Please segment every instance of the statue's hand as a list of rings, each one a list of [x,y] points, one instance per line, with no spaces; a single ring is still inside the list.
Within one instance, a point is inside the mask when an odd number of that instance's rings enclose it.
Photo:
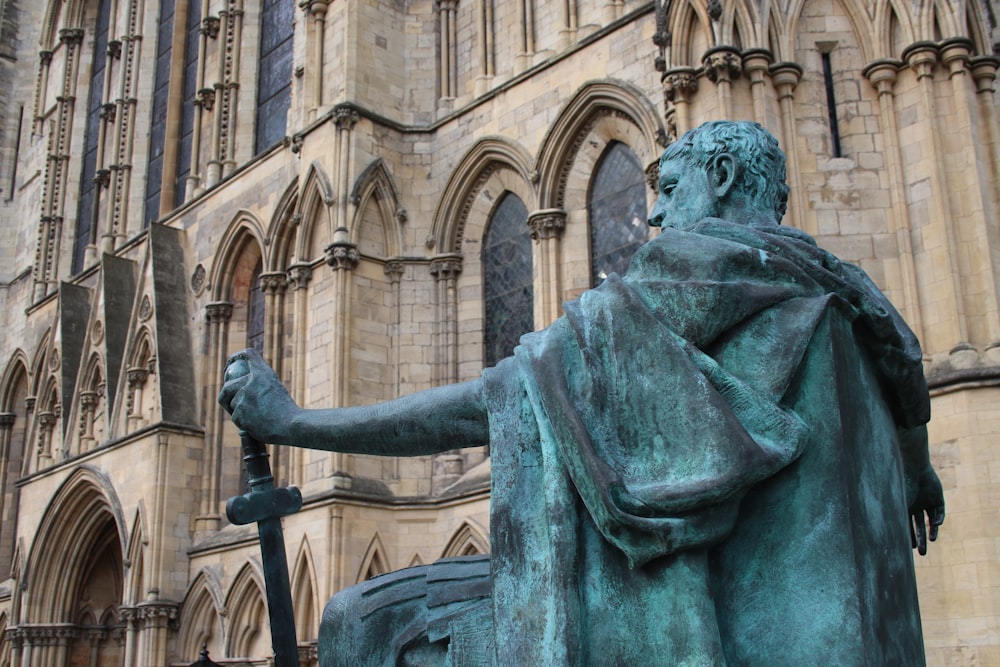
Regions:
[[[912,475],[908,472],[906,476],[907,496],[909,504],[909,521],[911,537],[911,546],[917,549],[920,555],[926,555],[928,536],[930,541],[936,541],[939,526],[945,521],[945,506],[941,482],[933,468],[927,465],[924,469]]]
[[[278,444],[290,444],[290,430],[289,426],[300,409],[295,403],[275,373],[255,350],[249,349],[234,354],[228,359],[224,377],[224,383],[217,400],[231,416],[237,426],[262,442]]]

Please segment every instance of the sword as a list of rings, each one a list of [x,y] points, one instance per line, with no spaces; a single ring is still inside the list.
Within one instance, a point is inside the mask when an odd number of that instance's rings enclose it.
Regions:
[[[245,432],[240,431],[243,455],[248,477],[249,493],[229,498],[226,508],[227,517],[232,524],[243,525],[257,521],[263,567],[274,657],[274,667],[298,667],[298,652],[287,561],[280,517],[298,512],[302,505],[301,492],[295,487],[275,487],[269,464],[265,445]]]

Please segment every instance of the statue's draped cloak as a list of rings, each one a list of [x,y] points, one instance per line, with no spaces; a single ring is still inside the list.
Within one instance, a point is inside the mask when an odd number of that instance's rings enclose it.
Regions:
[[[614,276],[565,307],[566,315],[544,331],[524,336],[514,356],[483,373],[492,444],[492,567],[496,660],[501,665],[613,665],[825,664],[835,654],[839,664],[912,664],[923,659],[908,537],[896,430],[926,423],[930,411],[916,339],[864,273],[817,248],[809,237],[788,228],[754,229],[709,218],[688,232],[668,228],[638,251],[625,278]]]

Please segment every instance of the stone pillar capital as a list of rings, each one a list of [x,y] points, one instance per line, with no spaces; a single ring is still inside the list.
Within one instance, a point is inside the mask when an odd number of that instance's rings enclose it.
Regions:
[[[329,0],[301,0],[299,6],[314,17],[321,19],[325,16],[329,4]]]
[[[698,87],[697,72],[695,69],[687,67],[679,67],[664,72],[662,79],[664,88],[664,92],[668,100],[672,102],[685,102],[689,101],[691,95],[696,92]]]
[[[326,263],[335,270],[353,270],[361,259],[356,244],[344,241],[332,243],[325,248]]]
[[[769,73],[769,67],[773,63],[774,59],[772,52],[769,49],[757,48],[745,50],[742,54],[742,61],[743,69],[753,81],[757,81],[762,80],[764,75]]]
[[[56,422],[56,413],[53,411],[43,411],[38,414],[39,425],[45,430],[51,430],[54,426]]]
[[[227,301],[214,302],[208,303],[205,307],[207,320],[212,323],[219,322],[226,322],[232,317],[233,309],[233,304]]]
[[[305,263],[298,263],[290,266],[287,272],[288,282],[297,290],[307,288],[312,276],[312,265]]]
[[[144,384],[149,374],[148,368],[141,366],[128,368],[126,372],[127,378],[127,383],[129,388],[134,388],[143,384]]]
[[[933,42],[927,41],[919,41],[909,46],[903,51],[902,58],[908,67],[913,68],[920,79],[931,75],[933,67],[937,62],[939,54],[938,49],[938,45]]]
[[[98,391],[82,391],[80,394],[80,406],[86,410],[90,410],[97,406],[100,397]]]
[[[462,257],[455,255],[449,255],[436,258],[431,262],[430,268],[430,272],[438,281],[452,279],[456,278],[462,269]]]
[[[531,230],[530,233],[532,239],[537,240],[561,237],[565,228],[567,215],[566,211],[559,209],[543,209],[535,212],[528,216],[527,224]]]
[[[4,430],[9,431],[13,426],[15,422],[16,416],[14,413],[9,413],[5,412],[0,414],[0,430]]]
[[[780,98],[791,97],[803,75],[803,68],[795,62],[790,62],[787,61],[775,63],[769,67],[774,84],[778,92]]]
[[[84,34],[83,29],[77,28],[64,28],[59,31],[59,41],[72,47],[78,45],[82,42]]]
[[[262,291],[267,295],[273,295],[285,291],[288,285],[288,278],[284,271],[272,272],[262,273],[259,278],[259,283]]]
[[[973,78],[976,84],[977,93],[988,93],[992,94],[994,89],[994,82],[997,76],[997,72],[1000,67],[1000,58],[993,56],[980,56],[971,59],[970,64]]]
[[[736,48],[729,46],[720,46],[707,50],[703,57],[703,64],[707,76],[713,83],[728,82],[740,77],[742,70],[742,59]]]
[[[945,40],[939,46],[939,52],[942,63],[949,68],[950,75],[953,76],[963,71],[969,63],[975,48],[971,40],[963,37]]]
[[[43,66],[48,66],[51,62],[53,54],[53,51],[49,50],[43,50],[39,52],[39,57],[40,61]]]
[[[892,93],[894,85],[897,79],[898,70],[904,65],[901,61],[893,59],[881,59],[872,62],[863,69],[862,73],[876,89],[880,94],[887,93]]]
[[[383,269],[384,273],[390,282],[394,284],[400,282],[405,269],[403,261],[397,260],[390,260],[385,263]]]
[[[359,115],[355,109],[347,106],[338,106],[334,111],[333,120],[337,128],[340,130],[351,131],[359,120]]]

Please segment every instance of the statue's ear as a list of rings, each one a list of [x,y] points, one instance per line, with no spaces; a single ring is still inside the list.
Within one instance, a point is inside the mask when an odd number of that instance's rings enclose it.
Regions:
[[[732,154],[728,153],[722,153],[713,157],[708,166],[710,183],[719,199],[725,198],[731,192],[736,180],[738,165],[736,160]]]

